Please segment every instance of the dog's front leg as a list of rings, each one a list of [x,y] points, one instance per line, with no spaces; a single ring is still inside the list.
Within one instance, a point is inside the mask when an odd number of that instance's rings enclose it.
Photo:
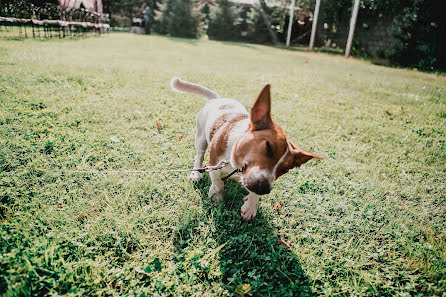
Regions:
[[[222,194],[224,187],[224,183],[221,179],[221,172],[219,171],[210,171],[209,174],[212,184],[209,190],[209,192],[208,196],[211,197],[213,196],[213,201],[218,202],[222,200]]]
[[[250,192],[250,193],[242,199],[245,201],[241,208],[241,215],[244,220],[249,220],[255,217],[257,212],[258,204],[258,195],[252,192]]]

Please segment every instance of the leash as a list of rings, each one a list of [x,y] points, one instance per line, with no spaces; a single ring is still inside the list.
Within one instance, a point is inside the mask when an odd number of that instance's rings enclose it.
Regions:
[[[229,165],[229,162],[225,160],[220,160],[217,165],[213,166],[206,166],[201,168],[187,169],[175,169],[153,170],[94,170],[51,170],[41,169],[39,170],[50,172],[60,173],[89,174],[143,174],[152,173],[175,172],[189,172],[196,171],[201,173],[208,172],[221,169]],[[226,176],[221,179],[225,180],[231,176],[238,172],[242,172],[242,169],[236,169]]]
[[[241,167],[243,168],[238,168],[236,169],[226,176],[222,178],[223,182],[225,180],[236,173],[240,173],[244,171],[246,168],[246,164]]]
[[[242,169],[238,168],[236,169],[226,176],[220,179],[222,180],[223,180],[223,181],[227,179],[231,176],[235,174],[235,173],[242,172]]]

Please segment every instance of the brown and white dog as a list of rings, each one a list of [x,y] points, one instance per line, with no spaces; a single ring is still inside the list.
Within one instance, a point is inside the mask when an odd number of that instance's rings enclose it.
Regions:
[[[214,92],[199,85],[184,81],[178,78],[172,78],[171,83],[172,89],[181,92],[196,94],[209,99],[199,112],[196,119],[197,127],[195,143],[196,149],[194,168],[201,168],[206,150],[209,145],[209,165],[214,166],[221,160],[228,160],[231,164],[221,170],[209,172],[212,183],[209,192],[209,197],[213,196],[214,201],[221,201],[224,184],[221,178],[223,174],[227,174],[237,168],[241,169],[241,173],[232,176],[248,189],[249,194],[243,198],[244,202],[241,208],[241,215],[246,221],[256,217],[259,195],[269,194],[273,186],[273,181],[293,168],[298,167],[313,158],[322,159],[321,156],[301,150],[288,140],[280,126],[271,119],[270,85],[266,85],[260,93],[249,113],[244,106],[235,100],[222,98]],[[202,173],[195,171],[189,177],[193,182],[202,178]]]

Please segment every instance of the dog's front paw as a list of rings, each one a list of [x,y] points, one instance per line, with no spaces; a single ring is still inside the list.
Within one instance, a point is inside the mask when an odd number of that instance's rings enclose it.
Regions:
[[[198,181],[202,179],[203,175],[203,174],[197,171],[193,171],[189,176],[189,179],[192,181]]]
[[[217,192],[219,193],[215,193],[212,198],[214,202],[221,202],[223,200],[223,196],[221,192]]]
[[[208,197],[211,198],[212,196],[213,200],[213,201],[218,202],[222,200],[222,191],[217,188],[214,184],[212,184],[209,190]]]
[[[247,221],[254,218],[256,216],[258,205],[258,197],[252,194],[250,194],[242,199],[246,202],[242,205],[241,210],[241,215],[243,219]]]

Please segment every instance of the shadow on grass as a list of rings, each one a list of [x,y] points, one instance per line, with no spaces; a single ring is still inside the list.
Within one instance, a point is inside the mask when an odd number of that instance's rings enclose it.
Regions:
[[[22,41],[26,39],[25,37],[13,36],[8,37],[0,36],[0,40],[15,41]]]
[[[233,46],[247,48],[257,50],[259,49],[253,44],[245,42],[235,41],[225,41],[208,39],[211,41],[219,43],[230,46]],[[166,38],[170,40],[189,44],[194,45],[199,45],[201,38],[185,38],[169,36],[165,36]]]
[[[259,49],[255,46],[253,46],[257,44],[245,42],[239,41],[227,41],[213,40],[213,41],[221,43],[225,45],[241,47],[246,48],[257,50]],[[270,46],[275,47],[271,44],[258,44],[256,45]]]
[[[197,45],[200,39],[198,38],[187,38],[177,37],[169,36],[165,35],[166,38],[173,41],[181,42],[193,45]]]
[[[270,220],[263,216],[260,208],[255,219],[249,222],[244,222],[240,216],[240,208],[243,202],[241,198],[248,192],[232,180],[226,182],[223,202],[219,203],[212,202],[207,196],[210,183],[210,177],[206,176],[194,186],[200,191],[203,200],[204,210],[204,216],[198,216],[189,220],[175,235],[175,243],[177,254],[181,256],[188,248],[194,233],[199,232],[198,228],[199,224],[203,224],[203,218],[213,219],[204,224],[213,224],[211,235],[216,242],[218,246],[223,246],[219,252],[219,263],[223,288],[236,295],[257,296],[313,296],[306,276],[301,267],[298,257],[288,249],[280,246],[278,237]]]

